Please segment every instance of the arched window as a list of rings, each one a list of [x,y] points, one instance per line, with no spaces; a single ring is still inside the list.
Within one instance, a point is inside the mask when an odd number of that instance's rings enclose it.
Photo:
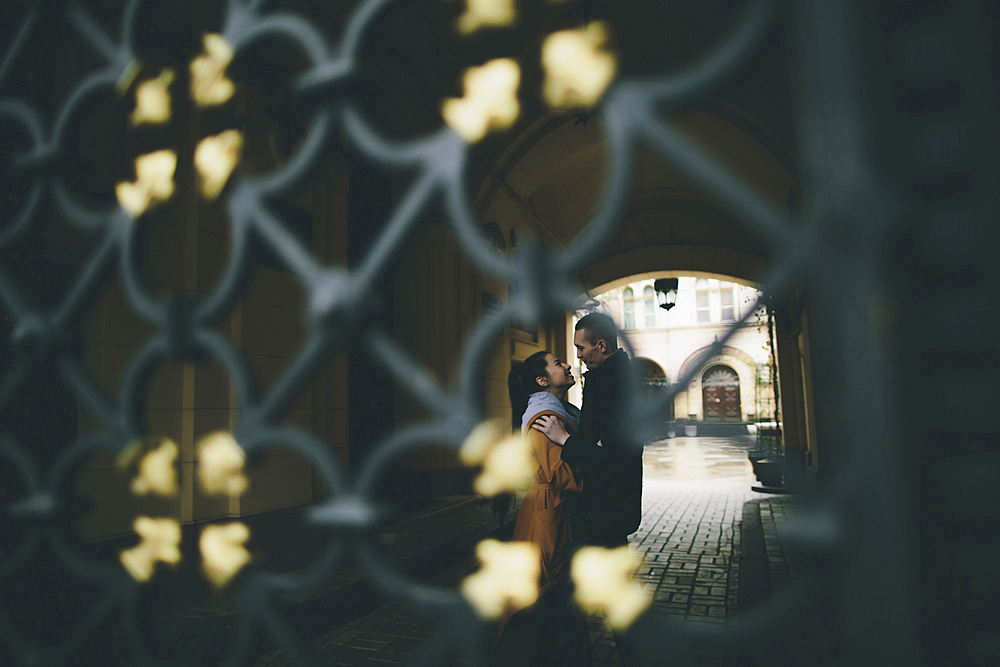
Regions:
[[[654,290],[652,286],[646,286],[643,292],[643,296],[645,313],[645,327],[651,328],[656,326],[656,299]]]
[[[635,300],[633,288],[629,287],[625,289],[623,296],[624,306],[624,329],[628,330],[632,330],[636,328],[635,323]]]
[[[704,279],[699,279],[696,283],[696,298],[697,322],[710,322],[709,299],[709,288],[708,281]]]

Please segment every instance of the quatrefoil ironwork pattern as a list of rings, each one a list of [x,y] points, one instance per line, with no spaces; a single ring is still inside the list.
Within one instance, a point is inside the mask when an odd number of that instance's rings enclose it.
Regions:
[[[105,589],[93,612],[63,646],[42,648],[16,636],[8,619],[0,614],[0,636],[23,664],[70,664],[82,640],[113,610],[135,604],[135,582],[118,564],[96,563],[73,551],[53,520],[65,506],[59,490],[77,462],[102,449],[116,454],[144,436],[143,391],[156,368],[166,360],[215,359],[228,371],[240,403],[234,437],[248,454],[277,445],[299,453],[315,467],[331,495],[308,512],[314,526],[328,535],[323,554],[306,575],[295,579],[249,568],[234,590],[242,614],[264,629],[296,662],[312,662],[306,644],[282,620],[274,600],[331,582],[352,553],[386,594],[445,622],[440,636],[414,662],[432,664],[448,650],[462,645],[471,661],[482,661],[484,623],[458,592],[430,590],[409,581],[388,562],[370,537],[381,519],[374,490],[380,475],[398,456],[430,442],[458,449],[484,417],[478,380],[492,342],[511,318],[534,323],[578,307],[580,290],[572,280],[613,238],[627,203],[637,148],[647,145],[733,211],[773,249],[775,260],[759,284],[772,299],[786,295],[797,280],[820,278],[820,288],[853,273],[851,262],[828,259],[852,257],[848,241],[830,241],[830,225],[790,219],[688,142],[663,116],[738,71],[765,37],[779,6],[775,0],[753,0],[723,43],[685,70],[651,78],[614,80],[598,108],[610,145],[609,179],[598,212],[567,249],[557,252],[523,241],[516,256],[500,255],[482,235],[468,196],[470,145],[449,128],[409,141],[386,140],[366,119],[348,85],[359,73],[364,42],[378,17],[404,0],[365,0],[345,23],[339,42],[332,42],[301,16],[266,10],[261,0],[225,2],[221,35],[237,54],[266,39],[286,39],[299,47],[309,64],[294,80],[292,89],[314,101],[315,116],[298,150],[274,173],[238,178],[222,193],[233,237],[228,265],[215,289],[203,298],[155,298],[142,288],[134,220],[120,207],[94,212],[78,202],[55,167],[83,106],[95,97],[112,96],[135,60],[136,19],[147,0],[129,0],[122,14],[120,36],[107,35],[79,4],[67,3],[65,17],[106,64],[80,81],[50,124],[39,111],[16,99],[0,99],[0,125],[18,124],[30,138],[32,146],[16,158],[14,169],[29,181],[21,210],[0,229],[0,248],[15,242],[36,221],[42,200],[51,200],[67,222],[101,238],[70,290],[53,310],[34,308],[0,267],[0,299],[16,320],[13,339],[18,365],[0,390],[1,406],[43,360],[55,360],[63,379],[100,422],[103,430],[72,443],[44,478],[17,442],[0,441],[0,452],[20,474],[25,494],[6,510],[28,526],[25,538],[0,565],[0,578],[18,576],[44,535],[76,575]],[[440,199],[459,243],[480,270],[513,284],[515,297],[479,324],[463,351],[458,389],[449,392],[407,355],[393,338],[374,323],[367,296],[434,198]],[[355,268],[320,265],[290,232],[268,202],[287,198],[315,175],[340,132],[366,157],[386,168],[416,174],[377,242]],[[424,423],[402,427],[376,446],[359,473],[351,477],[330,446],[315,435],[279,425],[279,419],[332,351],[362,345],[435,416]],[[259,237],[292,271],[307,292],[309,337],[277,385],[262,396],[237,349],[212,329],[237,303],[250,267],[250,235]],[[117,398],[109,395],[83,367],[70,327],[116,262],[131,305],[157,332],[131,363]],[[817,578],[805,576],[779,599],[734,625],[695,631],[648,611],[632,628],[646,656],[683,655],[694,644],[737,648],[752,642],[756,633],[775,631],[817,588]],[[705,364],[695,364],[672,388],[652,401],[627,396],[637,428],[632,446],[641,447],[647,431]],[[801,541],[817,553],[830,554],[840,539],[840,508],[832,499],[815,510],[815,525],[831,529],[801,532]],[[887,226],[892,208],[853,192],[853,209],[842,208],[837,224],[874,210],[863,225],[842,225],[842,235]],[[19,53],[39,26],[42,3],[34,3],[0,65],[0,87]],[[155,662],[134,631],[126,633],[134,657],[144,665]],[[703,362],[718,353],[744,321],[737,322],[704,353]],[[239,664],[248,660],[251,642],[239,641],[234,657]],[[573,11],[587,21],[596,3],[583,2]],[[850,237],[862,246],[876,235]],[[861,365],[869,358],[854,349]]]

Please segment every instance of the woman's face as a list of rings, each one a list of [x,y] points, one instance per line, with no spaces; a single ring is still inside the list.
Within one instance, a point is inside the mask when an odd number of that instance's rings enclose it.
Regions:
[[[575,384],[575,379],[571,371],[571,366],[563,362],[551,352],[546,355],[546,371],[548,374],[548,382],[547,389],[569,387]]]

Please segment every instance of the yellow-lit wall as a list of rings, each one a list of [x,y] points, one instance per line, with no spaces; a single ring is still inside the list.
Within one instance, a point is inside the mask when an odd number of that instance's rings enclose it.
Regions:
[[[217,361],[166,362],[157,370],[145,403],[150,433],[171,438],[179,445],[180,496],[172,501],[137,498],[130,493],[128,475],[110,456],[97,456],[85,463],[77,479],[77,491],[94,506],[78,523],[79,534],[91,540],[129,533],[136,515],[173,516],[187,524],[229,516],[244,516],[309,502],[319,493],[310,462],[280,448],[268,451],[248,469],[251,486],[241,497],[229,499],[207,498],[195,486],[196,440],[207,433],[234,428],[239,403],[226,373]],[[255,263],[249,288],[228,315],[214,328],[237,348],[256,378],[263,396],[277,382],[308,338],[304,288],[294,275]],[[150,225],[148,288],[157,294],[173,290],[195,299],[211,294],[229,261],[229,227],[221,204],[206,205],[194,197],[192,187],[178,187],[177,199],[165,213],[138,222]],[[156,331],[137,316],[126,298],[119,276],[108,283],[85,323],[85,367],[112,396],[118,396],[130,362]],[[282,422],[313,431],[346,461],[348,452],[347,361],[340,353],[324,364],[287,412]],[[346,263],[348,168],[335,159],[293,203],[312,214],[312,254],[325,265]],[[247,143],[241,168],[245,174],[270,170],[282,156],[273,150],[275,129],[254,87],[243,87],[233,113],[243,116]],[[100,424],[82,403],[79,409],[80,435],[100,431]],[[193,116],[187,128],[189,142],[199,139],[199,119]],[[179,164],[177,178],[193,183],[193,172]]]

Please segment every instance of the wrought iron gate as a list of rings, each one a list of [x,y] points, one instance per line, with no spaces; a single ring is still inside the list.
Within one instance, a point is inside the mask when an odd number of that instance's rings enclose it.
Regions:
[[[102,239],[65,296],[51,309],[36,308],[0,266],[0,299],[15,321],[10,339],[17,365],[0,390],[0,403],[7,403],[28,375],[50,361],[79,400],[101,419],[102,432],[77,441],[43,472],[19,443],[4,440],[0,452],[17,469],[23,493],[4,508],[24,529],[23,540],[0,563],[0,578],[18,577],[46,538],[75,575],[102,590],[92,613],[61,646],[42,647],[14,631],[7,610],[0,614],[0,636],[21,664],[74,664],[74,652],[103,618],[119,610],[132,653],[142,665],[154,662],[130,620],[139,584],[117,563],[93,562],[69,547],[57,521],[66,507],[61,483],[83,457],[99,450],[121,451],[145,435],[142,396],[151,375],[162,361],[212,357],[228,369],[242,406],[234,436],[248,454],[275,443],[299,452],[317,468],[332,496],[308,512],[314,526],[328,536],[323,557],[301,581],[252,570],[235,590],[247,627],[233,655],[246,660],[251,626],[263,629],[298,662],[309,665],[313,658],[276,611],[274,599],[329,581],[353,553],[390,596],[447,622],[421,659],[431,663],[448,647],[464,646],[471,661],[479,661],[484,624],[459,594],[421,589],[392,568],[369,538],[379,519],[373,489],[381,471],[401,454],[431,440],[457,449],[483,417],[478,379],[491,340],[510,317],[536,322],[577,305],[572,278],[610,240],[626,203],[635,150],[646,143],[733,210],[777,251],[761,289],[779,298],[801,280],[815,297],[827,413],[850,418],[825,420],[823,438],[841,444],[836,470],[792,535],[820,567],[749,618],[712,630],[693,630],[648,613],[631,629],[651,665],[694,645],[741,648],[780,632],[782,622],[825,585],[837,592],[847,619],[848,664],[960,664],[997,658],[996,609],[978,610],[976,592],[962,581],[995,582],[996,514],[990,490],[997,472],[995,390],[976,397],[985,408],[951,426],[908,405],[954,405],[952,377],[972,379],[998,365],[992,306],[973,311],[996,278],[996,77],[980,50],[983,3],[753,0],[725,44],[685,71],[649,80],[618,80],[600,106],[611,145],[611,176],[600,212],[572,245],[556,255],[539,246],[524,249],[515,260],[503,258],[480,236],[467,195],[468,144],[449,128],[411,143],[389,142],[370,127],[352,99],[350,85],[370,26],[395,0],[366,0],[357,9],[334,44],[302,18],[268,10],[260,0],[226,2],[222,36],[237,52],[264,38],[281,37],[300,45],[310,65],[295,81],[296,91],[321,102],[301,148],[278,172],[236,182],[225,197],[233,238],[230,263],[218,288],[204,299],[154,298],[143,289],[133,216],[122,207],[92,212],[78,202],[57,169],[81,108],[95,97],[112,95],[134,60],[135,16],[147,0],[129,0],[121,16],[121,34],[105,34],[81,3],[25,2],[24,18],[0,64],[0,88],[24,47],[54,14],[69,22],[107,64],[80,82],[53,117],[10,97],[0,101],[0,123],[27,131],[33,145],[14,159],[11,174],[24,182],[24,203],[0,229],[0,247],[8,246],[30,230],[48,201],[73,225]],[[802,217],[789,221],[661,121],[662,110],[683,104],[737,70],[765,36],[778,11],[794,12],[804,94],[800,116],[805,175]],[[459,391],[450,394],[409,359],[389,336],[372,327],[364,296],[434,195],[440,195],[463,249],[482,270],[511,281],[518,297],[484,320],[464,350]],[[383,233],[356,270],[318,265],[269,206],[312,177],[341,129],[360,152],[387,168],[410,168],[417,176]],[[354,479],[318,437],[277,425],[280,417],[323,359],[349,344],[366,346],[437,417],[391,434]],[[211,328],[236,303],[246,278],[251,233],[264,240],[305,286],[311,323],[308,340],[281,382],[260,396],[238,352]],[[70,326],[117,262],[131,305],[159,332],[130,366],[119,399],[107,394],[83,368]],[[674,391],[650,404],[635,400],[636,421],[655,429]],[[929,455],[941,441],[955,455],[942,461]],[[697,364],[674,385],[684,388],[701,369]],[[971,502],[954,502],[953,490],[960,485]],[[155,183],[136,195],[155,201]],[[704,357],[720,352],[724,337]]]

